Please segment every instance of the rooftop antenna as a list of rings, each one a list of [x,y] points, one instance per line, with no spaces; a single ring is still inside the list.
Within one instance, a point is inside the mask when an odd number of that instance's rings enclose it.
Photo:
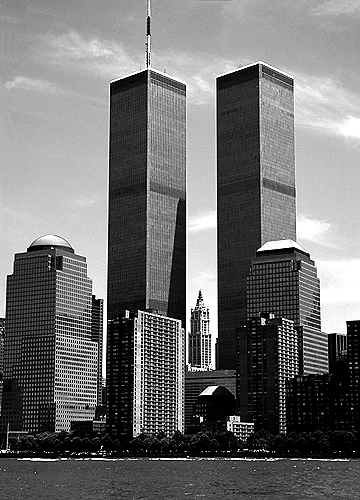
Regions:
[[[151,65],[151,0],[147,0],[147,27],[146,34],[147,38],[146,47],[146,66],[148,69]]]

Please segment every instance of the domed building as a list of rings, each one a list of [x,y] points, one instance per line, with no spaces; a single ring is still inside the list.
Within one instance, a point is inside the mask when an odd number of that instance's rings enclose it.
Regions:
[[[91,334],[92,318],[92,281],[87,275],[87,265],[85,257],[76,255],[74,249],[67,240],[58,235],[48,234],[35,239],[24,253],[15,254],[13,273],[7,277],[6,312],[6,327],[3,406],[2,411],[2,426],[9,424],[10,430],[34,432],[70,430],[71,421],[90,420],[94,418],[97,395],[98,363],[98,343],[92,340]]]

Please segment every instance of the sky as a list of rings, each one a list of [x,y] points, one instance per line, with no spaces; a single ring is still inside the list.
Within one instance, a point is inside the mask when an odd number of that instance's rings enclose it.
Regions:
[[[184,81],[188,87],[187,181],[188,185],[188,314],[195,305],[199,289],[203,292],[205,304],[210,308],[211,334],[217,336],[216,233],[215,77],[227,71],[260,60],[292,75],[295,80],[295,121],[298,241],[309,251],[318,269],[321,285],[322,329],[327,332],[346,332],[346,320],[360,319],[360,51],[360,0],[152,0],[152,66]],[[12,273],[13,254],[24,252],[34,239],[49,232],[68,239],[78,254],[86,256],[94,294],[106,299],[109,82],[145,67],[146,0],[33,0],[0,0],[0,238],[0,315],[4,314],[6,276]]]

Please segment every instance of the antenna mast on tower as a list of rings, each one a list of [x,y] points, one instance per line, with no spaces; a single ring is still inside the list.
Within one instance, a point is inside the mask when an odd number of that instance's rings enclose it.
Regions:
[[[148,69],[151,65],[151,0],[147,0],[147,29],[146,34],[147,38],[146,47],[146,66]]]

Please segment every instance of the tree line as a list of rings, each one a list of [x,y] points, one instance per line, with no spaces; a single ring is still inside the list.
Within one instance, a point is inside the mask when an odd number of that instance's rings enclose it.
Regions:
[[[48,432],[34,435],[30,434],[23,436],[17,440],[12,441],[10,448],[12,452],[23,454],[32,454],[36,455],[49,454],[56,456],[63,456],[100,454],[110,456],[187,456],[233,454],[245,455],[250,454],[269,454],[279,456],[352,456],[359,451],[356,432],[347,431],[322,431],[318,430],[310,433],[291,434],[275,436],[265,431],[260,431],[250,435],[246,442],[240,440],[231,432],[201,432],[191,435],[184,434],[177,430],[170,438],[161,432],[155,435],[142,434],[130,440],[120,439],[107,433],[103,435],[86,434],[82,431],[52,433]]]

